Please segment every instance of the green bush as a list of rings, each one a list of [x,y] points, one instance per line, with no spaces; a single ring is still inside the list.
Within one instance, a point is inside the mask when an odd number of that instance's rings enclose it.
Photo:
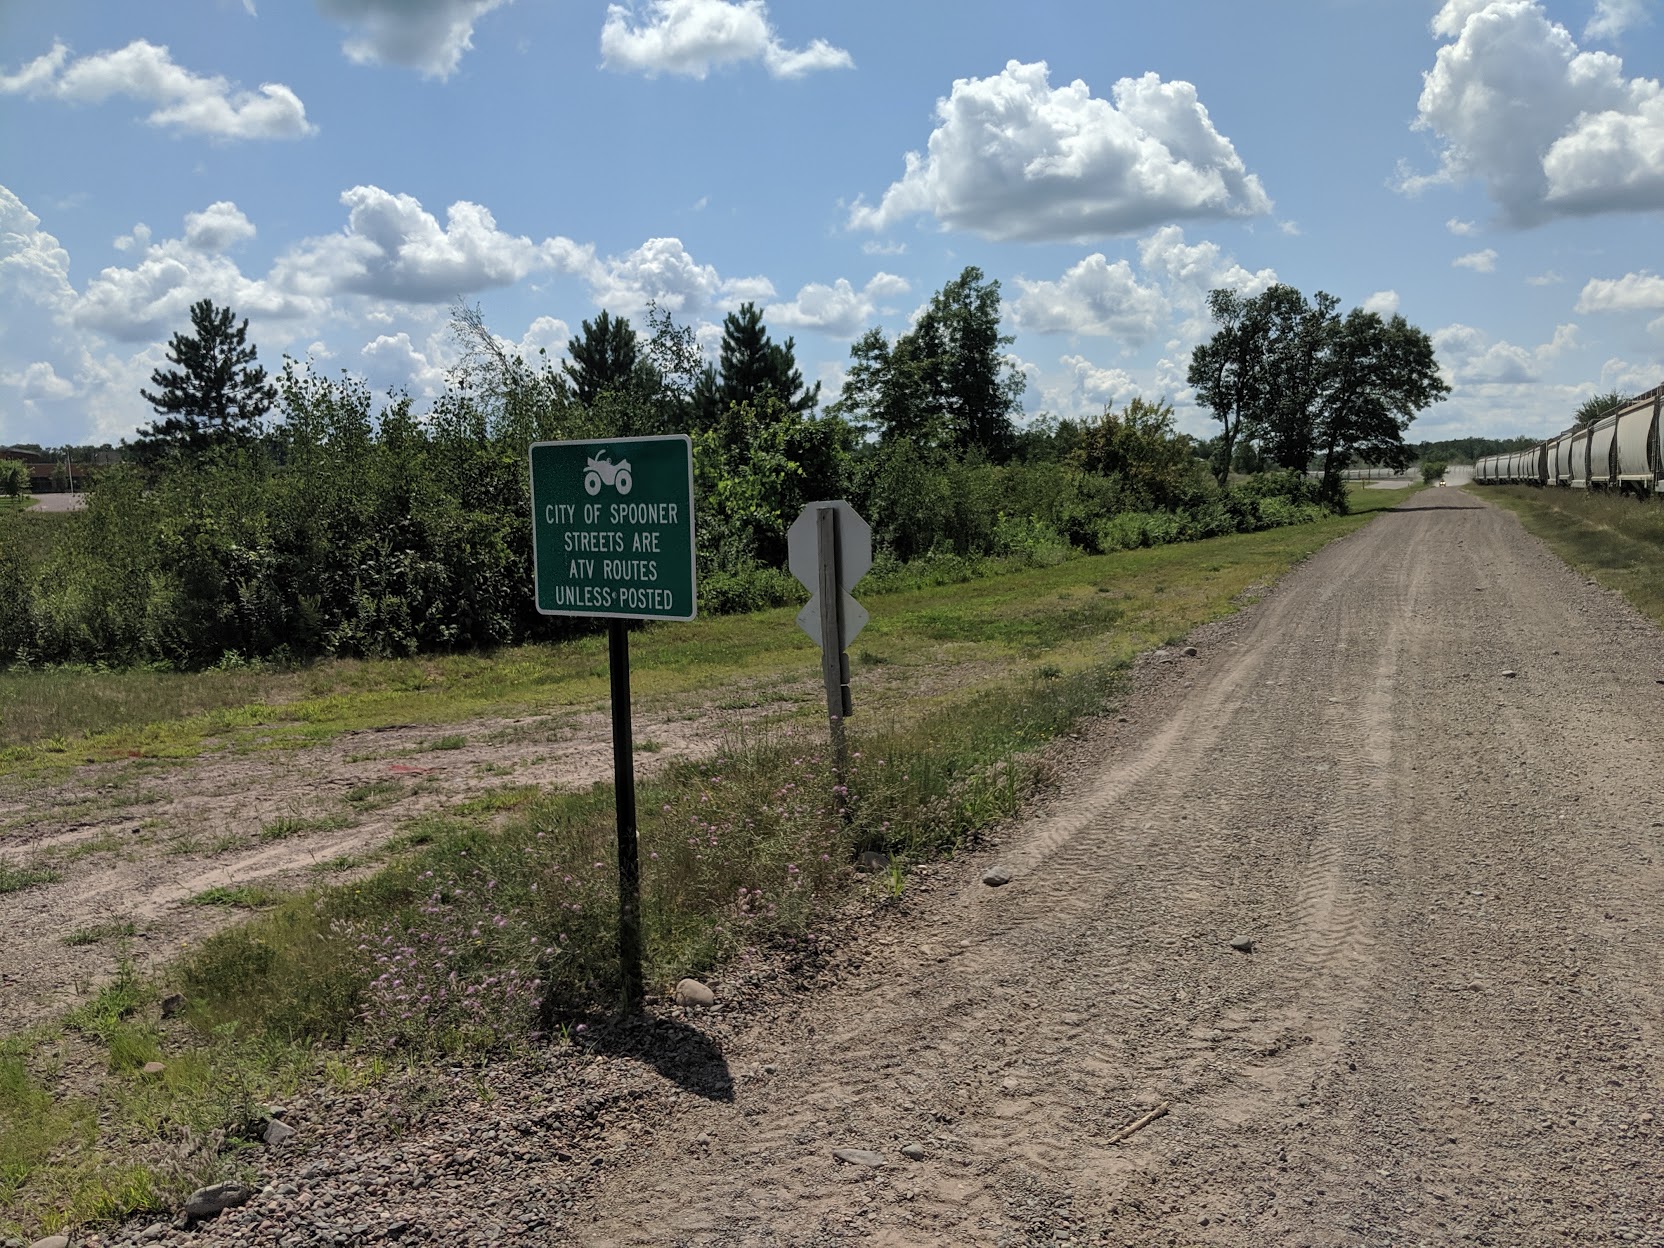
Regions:
[[[996,555],[1014,559],[1026,566],[1054,566],[1067,558],[1070,552],[1070,546],[1049,523],[1031,516],[1010,516],[1000,513],[994,525],[992,546]]]
[[[752,564],[733,571],[716,570],[704,575],[698,585],[699,610],[711,614],[728,614],[754,611],[804,601],[806,592],[793,575],[783,569]]]

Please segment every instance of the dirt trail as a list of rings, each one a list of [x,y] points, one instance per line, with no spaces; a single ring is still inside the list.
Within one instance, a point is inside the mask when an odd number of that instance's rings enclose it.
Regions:
[[[1264,1245],[1663,1243],[1664,811],[1657,803],[1664,638],[1623,603],[1565,568],[1504,513],[1456,490],[1429,491],[1312,558],[1251,612],[1199,635],[1200,657],[1160,670],[1112,741],[1033,825],[1013,832],[1003,859],[1016,878],[997,890],[968,873],[888,948],[875,948],[858,978],[739,1035],[725,1053],[737,1090],[732,1103],[686,1097],[568,1225],[582,1245],[1017,1245],[1062,1243]],[[882,1168],[835,1163],[838,1147],[877,1150]],[[1119,1144],[1113,1133],[1163,1104],[1170,1112]]]
[[[48,866],[62,875],[57,882],[0,895],[0,922],[7,932],[0,958],[0,1017],[15,1026],[80,998],[111,975],[123,955],[147,969],[170,960],[182,947],[247,914],[225,906],[187,904],[189,899],[214,887],[288,888],[306,883],[323,865],[373,854],[413,818],[506,786],[574,788],[612,779],[611,726],[607,712],[564,707],[545,714],[435,726],[404,725],[349,733],[315,749],[239,753],[226,748],[183,763],[134,763],[89,767],[45,793],[14,782],[0,796],[0,864]],[[717,748],[726,732],[781,705],[764,701],[751,710],[637,715],[638,775],[648,775],[674,758],[706,756]],[[68,939],[120,923],[131,924],[134,936],[67,944]]]

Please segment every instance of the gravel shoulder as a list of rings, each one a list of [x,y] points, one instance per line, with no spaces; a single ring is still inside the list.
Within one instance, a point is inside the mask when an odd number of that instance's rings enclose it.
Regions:
[[[1664,1243],[1664,1174],[1658,1164],[1664,1096],[1664,817],[1653,798],[1664,696],[1664,637],[1620,600],[1566,568],[1505,513],[1457,490],[1428,491],[1319,553],[1240,615],[1195,634],[1196,657],[1167,654],[1143,664],[1123,713],[1063,750],[1064,783],[1043,807],[1006,831],[998,851],[922,871],[899,904],[851,910],[819,948],[790,965],[733,968],[710,1010],[655,1002],[645,1018],[483,1070],[444,1067],[362,1089],[327,1088],[284,1108],[299,1135],[260,1159],[261,1194],[188,1235],[156,1227],[145,1242],[209,1245],[400,1242],[711,1246],[1143,1244],[1276,1245]],[[881,1165],[836,1161],[842,1148],[870,1150]],[[998,889],[981,882],[991,864],[1014,877]],[[138,1225],[104,1241],[138,1242]]]

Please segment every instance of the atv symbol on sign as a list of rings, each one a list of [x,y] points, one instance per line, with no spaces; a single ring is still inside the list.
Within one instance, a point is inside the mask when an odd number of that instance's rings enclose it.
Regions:
[[[628,460],[621,461],[615,465],[605,458],[610,452],[603,450],[596,456],[588,457],[584,477],[584,488],[589,495],[596,496],[604,484],[612,484],[620,495],[626,495],[631,491],[633,481]]]

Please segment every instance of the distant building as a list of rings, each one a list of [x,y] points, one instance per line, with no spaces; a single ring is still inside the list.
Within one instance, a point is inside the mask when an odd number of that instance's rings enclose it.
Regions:
[[[29,474],[31,492],[37,494],[62,492],[70,490],[79,491],[87,488],[87,478],[92,465],[79,461],[44,461],[38,451],[0,446],[0,459],[23,461]],[[94,456],[95,461],[113,452],[98,452]]]

